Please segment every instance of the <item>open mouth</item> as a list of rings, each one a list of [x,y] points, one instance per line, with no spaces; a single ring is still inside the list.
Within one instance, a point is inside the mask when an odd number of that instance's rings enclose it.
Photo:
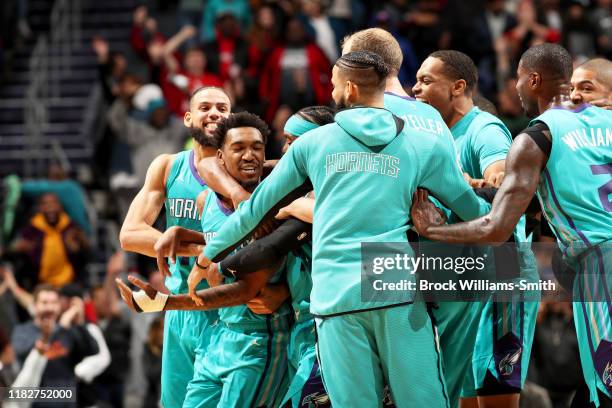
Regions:
[[[416,100],[424,103],[429,104],[428,100],[420,96],[415,96],[415,98]]]
[[[253,176],[257,175],[257,167],[251,166],[245,166],[247,167],[243,167],[239,170],[243,173],[247,175],[251,175]]]
[[[217,122],[210,122],[206,124],[205,123],[204,129],[209,131],[213,131],[217,129],[218,125]]]

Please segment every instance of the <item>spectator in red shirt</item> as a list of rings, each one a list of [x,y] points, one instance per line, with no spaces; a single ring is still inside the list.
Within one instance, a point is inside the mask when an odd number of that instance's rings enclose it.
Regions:
[[[288,105],[294,112],[304,106],[319,105],[325,105],[329,103],[332,88],[330,80],[331,74],[331,65],[322,50],[314,43],[307,38],[303,25],[297,18],[293,18],[287,25],[284,44],[275,48],[268,59],[261,76],[259,91],[262,101],[266,104],[265,119],[270,123],[279,105]]]
[[[179,61],[179,55],[175,52],[183,43],[197,34],[197,29],[192,26],[185,26],[165,43],[161,49],[157,47],[148,49],[153,58],[157,57],[160,51],[164,61],[160,68],[159,81],[169,108],[173,113],[182,118],[188,107],[188,97],[197,89],[203,86],[223,86],[222,80],[216,75],[207,70],[207,58],[202,48],[198,47],[189,48],[184,54],[182,60],[182,67]]]

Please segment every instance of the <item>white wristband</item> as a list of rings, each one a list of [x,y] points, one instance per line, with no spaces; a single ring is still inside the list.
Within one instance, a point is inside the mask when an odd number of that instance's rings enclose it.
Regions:
[[[144,312],[158,312],[163,310],[165,306],[169,296],[160,292],[157,292],[155,298],[151,299],[144,290],[140,290],[133,293],[133,297],[134,301],[140,308]]]

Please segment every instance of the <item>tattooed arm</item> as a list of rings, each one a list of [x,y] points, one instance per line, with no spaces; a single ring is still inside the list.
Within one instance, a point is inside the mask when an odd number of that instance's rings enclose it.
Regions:
[[[540,173],[546,164],[548,157],[534,141],[530,135],[522,133],[514,141],[507,156],[506,163],[505,177],[493,201],[490,213],[474,220],[450,225],[439,225],[427,203],[427,193],[421,190],[416,193],[413,202],[411,217],[417,231],[421,235],[433,240],[452,243],[497,243],[505,242],[512,233],[514,228],[535,194],[539,180]],[[547,138],[551,140],[548,133]]]
[[[209,310],[239,305],[247,302],[257,296],[261,289],[265,286],[269,279],[278,268],[278,264],[245,276],[240,280],[230,283],[197,291],[197,294],[202,301],[202,305],[196,304],[188,294],[169,295],[162,310]],[[142,309],[134,296],[136,292],[134,292],[121,280],[117,278],[116,282],[121,294],[121,296],[129,308],[137,312],[147,311]],[[150,284],[139,279],[133,276],[129,276],[128,279],[131,283],[140,288],[152,301],[158,297],[158,293]]]

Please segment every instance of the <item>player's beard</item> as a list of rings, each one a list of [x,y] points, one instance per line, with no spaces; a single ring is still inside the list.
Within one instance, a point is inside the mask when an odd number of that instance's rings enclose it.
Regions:
[[[341,97],[343,98],[339,101],[338,102],[334,101],[334,108],[336,112],[348,108],[348,106],[344,97]]]
[[[189,129],[189,133],[192,138],[199,144],[204,147],[211,147],[215,148],[219,146],[218,145],[214,131],[212,135],[210,135],[204,130],[200,128],[196,127],[192,124]]]

